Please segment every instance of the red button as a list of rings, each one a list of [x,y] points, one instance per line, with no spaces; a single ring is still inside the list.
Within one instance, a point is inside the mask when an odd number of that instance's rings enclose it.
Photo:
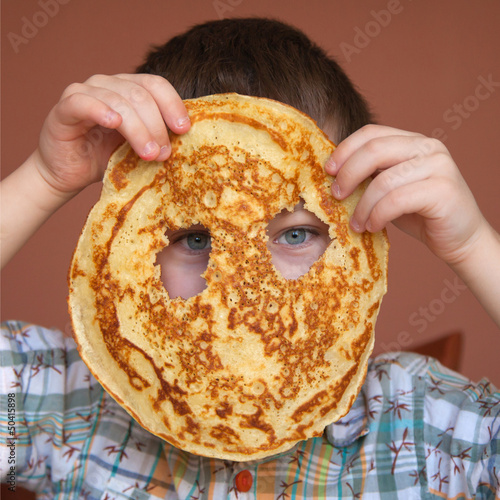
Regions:
[[[253,482],[253,478],[251,473],[247,470],[243,470],[236,475],[235,480],[235,485],[238,491],[243,492],[247,492],[251,489]]]

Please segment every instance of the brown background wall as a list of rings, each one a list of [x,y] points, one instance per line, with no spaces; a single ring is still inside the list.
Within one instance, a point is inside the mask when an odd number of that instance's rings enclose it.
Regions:
[[[377,0],[362,2],[343,0],[310,0],[298,3],[287,0],[222,0],[211,1],[161,0],[58,0],[5,0],[2,5],[2,177],[8,174],[34,150],[44,117],[69,83],[83,80],[95,73],[131,72],[151,44],[158,44],[195,23],[228,16],[274,16],[297,26],[336,56],[373,106],[379,122],[431,135],[438,128],[490,222],[499,230],[500,219],[498,195],[500,183],[500,71],[498,61],[500,45],[500,3],[489,0],[472,4],[466,0],[419,1],[403,0]],[[419,244],[389,227],[391,242],[390,281],[377,329],[377,352],[399,347],[408,350],[451,329],[462,329],[466,336],[462,372],[475,379],[485,376],[500,385],[500,331],[449,269]],[[71,254],[88,210],[98,195],[98,185],[78,196],[54,216],[4,270],[2,277],[2,319],[21,319],[70,331],[66,307],[66,274]],[[489,88],[483,86],[480,100],[475,97],[477,86],[489,80]]]

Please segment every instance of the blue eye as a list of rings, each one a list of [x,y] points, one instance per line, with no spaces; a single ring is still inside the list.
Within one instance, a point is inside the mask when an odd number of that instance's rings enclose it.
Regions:
[[[294,228],[289,230],[288,230],[281,235],[279,239],[284,237],[286,242],[291,245],[297,245],[302,243],[306,240],[308,233],[306,229],[300,228]]]
[[[192,233],[187,235],[186,239],[186,243],[190,250],[204,250],[210,247],[211,240],[209,235],[204,233]]]

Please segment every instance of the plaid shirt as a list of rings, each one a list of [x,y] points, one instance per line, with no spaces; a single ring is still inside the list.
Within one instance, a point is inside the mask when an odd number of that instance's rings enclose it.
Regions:
[[[0,335],[2,399],[0,429],[2,478],[12,486],[21,485],[38,492],[40,498],[132,499],[244,499],[283,500],[325,498],[401,499],[444,498],[500,498],[500,395],[487,380],[475,384],[426,357],[401,353],[384,354],[371,361],[363,389],[348,414],[340,421],[327,427],[323,436],[299,443],[288,452],[263,460],[239,463],[196,456],[174,448],[140,427],[97,383],[79,357],[74,343],[59,332],[12,322],[4,324]],[[251,490],[243,493],[236,488],[235,477],[242,470],[250,471],[252,478]]]

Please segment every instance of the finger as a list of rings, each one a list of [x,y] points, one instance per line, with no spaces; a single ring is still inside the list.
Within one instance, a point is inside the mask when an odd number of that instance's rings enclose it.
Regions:
[[[355,215],[351,220],[351,227],[355,230],[361,232],[367,230],[371,232],[376,232],[381,230],[391,222],[406,215],[417,214],[423,217],[430,217],[432,211],[436,209],[436,197],[434,191],[426,180],[421,180],[414,183],[404,185],[395,190],[390,191],[373,206],[365,222],[361,223],[356,220]]]
[[[184,103],[179,95],[171,84],[164,78],[158,75],[144,74],[136,74],[132,75],[118,75],[119,78],[131,80],[144,89],[153,97],[166,124],[174,132],[180,134],[187,132],[190,127],[190,120]],[[138,98],[141,94],[137,94]]]
[[[412,184],[419,181],[428,180],[435,172],[432,166],[431,162],[425,162],[421,166],[412,160],[401,163],[391,168],[384,171],[375,177],[373,181],[369,184],[358,203],[354,211],[353,216],[354,220],[360,225],[364,227],[374,206],[390,192],[395,190],[407,184]]]
[[[170,155],[170,144],[167,127],[179,134],[187,132],[190,127],[190,121],[184,104],[180,97],[170,83],[162,77],[155,75],[133,75],[123,74],[115,76],[96,75],[87,80],[86,84],[93,87],[109,89],[122,96],[130,105],[152,135],[155,141],[145,147],[152,146],[152,150],[137,151],[140,155],[147,159],[165,160]],[[155,153],[159,151],[154,142],[161,148],[158,156],[155,159]]]
[[[69,95],[66,99],[72,99],[74,95],[83,94],[105,103],[115,112],[121,116],[121,122],[117,129],[128,142],[141,158],[149,161],[157,158],[161,151],[161,147],[169,148],[168,133],[164,122],[152,98],[142,104],[141,115],[130,100],[124,97],[122,88],[117,92],[108,88],[91,85],[87,84],[74,84],[71,90],[77,93]],[[115,83],[114,88],[119,87]]]
[[[74,93],[63,99],[52,109],[47,118],[52,132],[58,139],[66,141],[72,140],[84,134],[96,125],[100,125],[110,129],[116,129],[122,124],[122,117],[110,105],[105,102],[87,94],[78,93]]]
[[[357,150],[365,144],[370,141],[377,138],[389,136],[421,136],[415,133],[397,129],[392,127],[370,124],[363,127],[356,131],[340,143],[333,152],[325,167],[325,168],[330,175],[335,175],[342,167],[347,159]]]
[[[440,147],[444,149],[443,145],[436,140],[413,135],[405,136],[385,136],[370,140],[354,151],[339,170],[332,188],[332,192],[338,199],[342,199],[351,194],[356,188],[364,180],[396,165],[406,162],[407,167],[419,168],[426,162],[428,157],[436,152]]]
[[[123,121],[120,131],[140,156],[147,160],[158,159],[166,159],[170,151],[170,146],[167,127],[154,98],[147,90],[130,79],[120,78],[116,76],[95,75],[81,85],[81,92],[85,92],[95,96],[106,102],[122,115]]]

